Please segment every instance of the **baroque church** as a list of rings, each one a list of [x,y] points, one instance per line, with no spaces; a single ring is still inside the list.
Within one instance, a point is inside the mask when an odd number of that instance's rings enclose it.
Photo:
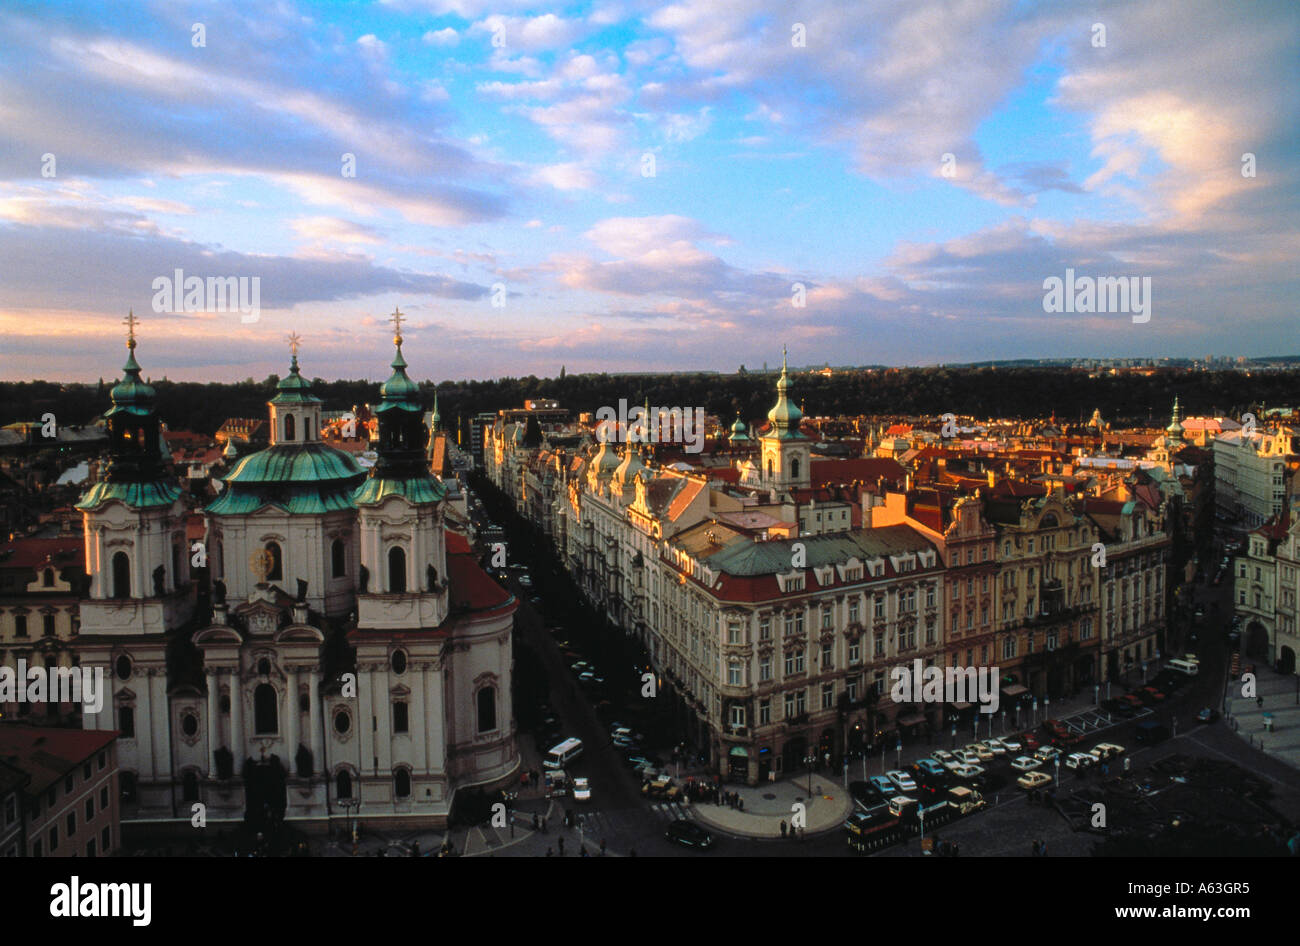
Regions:
[[[269,405],[271,445],[235,461],[217,498],[203,510],[204,540],[187,539],[187,509],[163,451],[155,390],[140,377],[133,318],[129,320],[129,355],[106,417],[112,453],[101,479],[80,499],[91,592],[81,605],[80,660],[84,666],[104,666],[113,686],[101,712],[83,717],[86,729],[118,729],[124,822],[189,820],[195,801],[205,804],[208,824],[272,818],[310,824],[350,816],[383,827],[444,825],[458,789],[501,785],[518,770],[511,687],[514,598],[479,567],[466,536],[448,528],[448,488],[429,471],[429,432],[402,350],[401,313],[396,312],[392,374],[380,389],[377,461],[367,475],[351,456],[320,440],[322,403],[298,369],[298,338],[291,335],[292,363]]]

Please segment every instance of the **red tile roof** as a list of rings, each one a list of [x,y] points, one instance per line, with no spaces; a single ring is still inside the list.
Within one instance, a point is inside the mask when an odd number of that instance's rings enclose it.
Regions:
[[[35,570],[49,565],[59,568],[74,567],[84,570],[84,537],[80,534],[48,538],[19,538],[0,546],[0,568],[29,568]]]
[[[32,779],[25,792],[30,795],[38,795],[114,741],[119,734],[115,731],[30,726],[18,723],[0,724],[0,759],[29,775]]]
[[[902,482],[905,478],[906,472],[903,466],[893,459],[873,457],[871,458],[839,459],[813,459],[810,463],[810,474],[811,482],[814,487],[858,481],[874,484],[882,476],[888,482]]]

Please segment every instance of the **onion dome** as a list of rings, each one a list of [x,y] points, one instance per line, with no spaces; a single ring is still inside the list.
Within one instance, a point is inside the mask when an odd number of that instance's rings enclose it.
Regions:
[[[778,400],[775,406],[769,411],[767,416],[772,425],[772,432],[769,436],[784,440],[805,439],[800,430],[800,422],[803,416],[802,411],[789,400],[788,395],[791,384],[789,380],[785,352],[783,348],[783,358],[782,371],[777,384]]]
[[[91,488],[76,506],[81,509],[94,509],[115,498],[135,508],[171,505],[182,492],[170,474],[170,458],[162,437],[160,421],[155,411],[156,391],[141,378],[141,369],[134,356],[136,341],[134,334],[135,319],[132,312],[128,317],[128,355],[122,380],[111,389],[112,407],[104,414],[109,437],[109,459],[102,479]]]
[[[751,439],[748,435],[746,426],[737,413],[737,416],[731,428],[731,433],[729,439],[731,443],[740,443],[747,442]]]
[[[614,479],[620,488],[625,488],[641,470],[646,469],[640,455],[640,451],[629,444],[625,449],[623,460],[616,468],[614,472]]]
[[[397,330],[394,336],[395,354],[392,362],[393,374],[380,388],[381,402],[375,409],[378,425],[378,459],[369,476],[356,490],[353,499],[357,505],[373,505],[392,495],[401,495],[413,503],[436,503],[445,497],[445,488],[431,473],[426,449],[430,440],[429,428],[424,424],[424,414],[419,402],[419,388],[406,374],[407,364],[402,353],[401,314],[399,309],[392,317]]]

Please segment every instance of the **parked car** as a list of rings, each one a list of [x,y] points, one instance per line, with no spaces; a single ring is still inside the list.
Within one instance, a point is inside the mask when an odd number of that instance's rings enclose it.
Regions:
[[[869,784],[878,791],[883,799],[887,799],[893,796],[897,790],[895,785],[887,778],[881,775],[869,777]]]
[[[1034,770],[1038,768],[1042,765],[1042,760],[1028,756],[1021,756],[1018,757],[1011,762],[1011,767],[1021,773]]]
[[[967,753],[973,753],[980,762],[991,761],[994,759],[994,754],[991,749],[981,743],[972,743],[965,746]]]
[[[1061,754],[1059,749],[1054,746],[1040,746],[1033,754],[1034,757],[1044,762],[1050,762],[1056,759]]]
[[[932,775],[943,775],[945,771],[943,765],[934,759],[928,758],[919,759],[916,764],[924,773]]]
[[[1163,702],[1166,698],[1166,694],[1156,687],[1148,685],[1142,688],[1142,692],[1146,692],[1154,702]]]
[[[987,747],[990,752],[992,752],[995,757],[1000,756],[1005,756],[1007,753],[1007,748],[997,737],[994,737],[983,740],[981,744]]]
[[[899,791],[906,792],[914,792],[917,788],[916,782],[904,770],[889,770],[886,775]]]
[[[1012,736],[999,737],[999,741],[1007,750],[1009,754],[1019,753],[1023,750],[1023,746],[1018,737]]]
[[[1034,733],[1030,732],[1021,733],[1018,738],[1021,743],[1024,750],[1030,752],[1036,749],[1041,745],[1040,741]]]
[[[978,754],[968,749],[959,749],[954,752],[957,765],[978,765],[981,761]],[[946,767],[952,769],[952,765],[950,764]]]
[[[975,779],[982,775],[985,771],[983,767],[979,765],[965,764],[959,764],[949,770],[954,777],[963,780],[970,780]]]
[[[668,801],[676,801],[681,793],[680,787],[675,784],[671,778],[664,777],[648,781],[642,785],[642,796],[653,799],[661,798]]]
[[[588,778],[583,777],[573,778],[573,797],[575,801],[581,803],[590,802],[592,795]]]
[[[671,823],[665,833],[665,838],[669,841],[684,847],[702,850],[707,850],[713,847],[716,843],[712,834],[695,822],[691,821],[678,820]]]
[[[938,750],[932,753],[931,757],[940,763],[940,765],[945,767],[950,763],[956,761],[955,755],[947,750]]]
[[[1029,790],[1041,788],[1049,784],[1053,781],[1052,776],[1040,771],[1031,771],[1023,774],[1017,780],[1017,784],[1024,789]]]
[[[1091,754],[1079,752],[1072,752],[1065,759],[1065,764],[1067,768],[1076,769],[1085,769],[1098,761]]]

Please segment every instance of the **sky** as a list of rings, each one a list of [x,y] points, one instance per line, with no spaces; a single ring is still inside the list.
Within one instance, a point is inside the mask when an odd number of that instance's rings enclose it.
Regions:
[[[302,336],[300,360],[307,376],[380,379],[388,375],[394,308],[406,315],[404,351],[414,377],[440,380],[603,371],[751,369],[778,363],[786,345],[793,365],[929,364],[1041,357],[1192,357],[1300,353],[1295,329],[1300,275],[1300,4],[1233,0],[1055,3],[991,0],[808,2],[804,0],[600,0],[542,5],[511,0],[382,0],[366,3],[10,3],[0,8],[0,378],[81,381],[120,375],[128,310],[138,318],[138,358],[151,378],[230,381],[286,371],[289,332]],[[1123,311],[1045,312],[1045,282],[1068,274],[1150,280],[1148,320]],[[258,280],[255,308],[158,290],[183,277]]]

